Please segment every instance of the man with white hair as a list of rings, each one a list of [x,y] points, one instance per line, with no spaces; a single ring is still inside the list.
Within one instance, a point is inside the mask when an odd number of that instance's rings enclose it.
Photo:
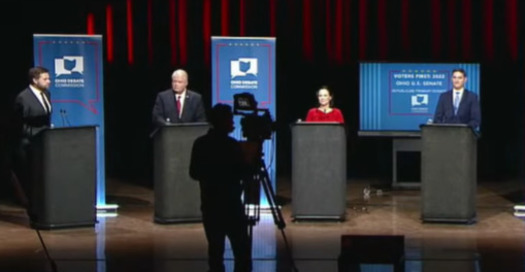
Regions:
[[[167,123],[180,123],[203,122],[207,121],[204,107],[201,95],[193,91],[187,89],[188,81],[188,76],[187,72],[181,69],[177,69],[172,73],[171,88],[162,92],[158,93],[152,112],[152,120],[155,126],[161,126]]]

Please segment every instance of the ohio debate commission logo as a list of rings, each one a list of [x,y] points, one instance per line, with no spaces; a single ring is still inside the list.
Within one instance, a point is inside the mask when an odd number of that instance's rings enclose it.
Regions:
[[[257,77],[258,73],[258,58],[239,58],[230,62],[230,73],[231,77],[230,84],[231,89],[258,89],[258,81]]]
[[[413,95],[411,98],[411,105],[414,106],[428,106],[429,98],[427,94],[416,94],[418,95]]]
[[[427,113],[429,109],[428,110],[429,100],[429,95],[427,94],[417,94],[411,96],[411,100],[412,112],[415,113]]]
[[[56,77],[54,81],[55,87],[64,88],[84,88],[84,56],[64,56],[61,58],[55,58],[54,63],[55,61],[55,77]]]

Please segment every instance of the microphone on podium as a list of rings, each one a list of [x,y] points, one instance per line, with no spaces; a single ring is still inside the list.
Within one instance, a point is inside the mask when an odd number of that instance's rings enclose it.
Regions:
[[[64,110],[62,109],[60,109],[60,114],[62,121],[62,126],[65,127],[65,123]]]
[[[68,112],[64,109],[60,109],[60,112],[62,119],[63,126],[66,127],[64,126],[70,127],[71,125],[68,118],[67,113]]]

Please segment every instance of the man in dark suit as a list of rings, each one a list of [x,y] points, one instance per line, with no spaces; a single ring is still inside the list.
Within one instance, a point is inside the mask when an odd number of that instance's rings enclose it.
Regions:
[[[455,123],[466,124],[475,129],[478,129],[481,123],[481,114],[478,96],[474,93],[464,88],[464,85],[467,80],[466,72],[462,69],[454,69],[452,72],[452,81],[453,89],[441,94],[437,105],[434,117],[434,123]]]
[[[30,168],[31,153],[30,151],[32,138],[38,133],[50,126],[50,119],[52,108],[49,89],[51,82],[49,72],[45,67],[34,67],[29,70],[29,86],[20,92],[17,96],[14,103],[13,124],[12,134],[13,146],[13,169],[18,180],[15,185],[20,185],[25,193],[25,196],[29,197],[30,187],[30,182],[28,172]],[[27,199],[22,201],[26,203]]]
[[[188,76],[185,70],[178,69],[173,72],[172,77],[172,88],[159,93],[156,98],[152,113],[152,121],[155,126],[161,126],[167,123],[178,123],[201,122],[206,122],[206,117],[201,95],[193,91],[187,89],[188,81]]]

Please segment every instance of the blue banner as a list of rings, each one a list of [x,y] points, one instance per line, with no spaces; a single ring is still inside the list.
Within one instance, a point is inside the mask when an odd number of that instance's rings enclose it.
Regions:
[[[419,126],[432,119],[439,99],[440,94],[451,89],[451,75],[453,69],[460,68],[465,70],[468,79],[464,87],[480,96],[480,65],[475,63],[360,63],[360,131],[420,131]]]
[[[33,36],[34,52],[34,66],[42,66],[49,69],[52,83],[50,87],[52,107],[51,123],[55,127],[70,127],[92,125],[97,126],[96,152],[97,162],[97,209],[104,209],[108,208],[105,197],[104,113],[103,86],[103,52],[102,35],[58,35],[37,34]]]
[[[212,104],[225,103],[233,106],[233,98],[235,94],[243,93],[247,92],[253,94],[258,104],[258,109],[267,109],[270,113],[274,121],[276,116],[275,71],[275,38],[249,38],[227,37],[212,37]],[[271,139],[264,141],[263,145],[264,159],[269,176],[271,186],[275,191],[276,165],[276,144],[275,133],[273,133]],[[236,115],[234,119],[235,125],[235,130],[232,135],[239,140],[244,140],[242,133],[242,128],[240,122],[242,116]],[[268,207],[268,202],[262,188],[261,191],[261,207]]]

